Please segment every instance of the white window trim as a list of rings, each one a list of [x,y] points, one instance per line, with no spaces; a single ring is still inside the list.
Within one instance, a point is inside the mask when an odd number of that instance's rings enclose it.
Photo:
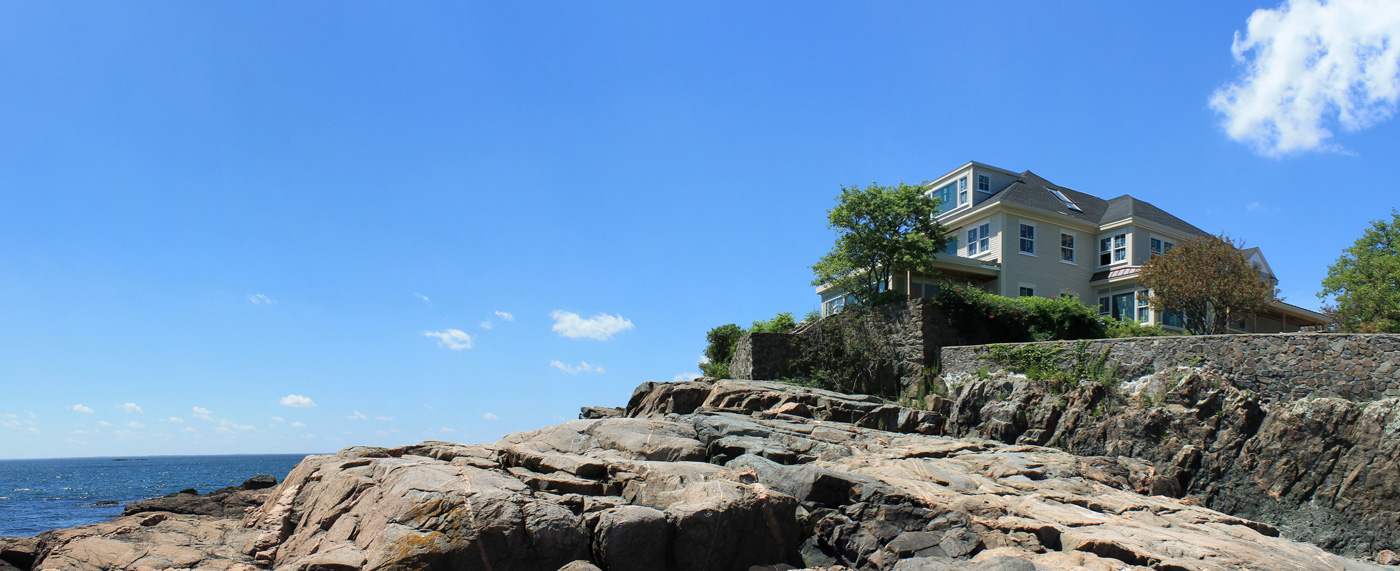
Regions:
[[[986,175],[978,174],[978,179],[977,190],[981,192],[991,193],[990,186],[990,176]],[[982,189],[981,182],[984,178],[987,182],[987,189]]]
[[[1077,265],[1078,255],[1078,246],[1080,242],[1076,233],[1061,230],[1062,239],[1060,245],[1061,254],[1059,261],[1062,263],[1070,265]],[[1063,252],[1064,248],[1063,243],[1063,236],[1070,236],[1074,244],[1070,249],[1071,249],[1072,260],[1065,260],[1063,257]]]
[[[1149,234],[1149,249],[1151,254],[1160,255],[1165,254],[1168,249],[1165,245],[1170,244],[1173,249],[1176,245],[1177,239],[1165,237],[1161,235],[1153,234]],[[1151,240],[1156,240],[1163,244],[1162,251],[1152,250],[1151,247]]]
[[[1035,253],[1037,238],[1035,237],[1038,233],[1037,227],[1035,223],[1018,222],[1018,237],[1017,235],[1018,248],[1017,252],[1020,254],[1033,257],[1038,257],[1036,251]],[[1032,229],[1032,238],[1028,239],[1031,241],[1031,251],[1029,252],[1022,249],[1021,241],[1026,239],[1021,237],[1020,232],[1022,226],[1029,227]]]
[[[1131,233],[1124,231],[1125,232],[1111,234],[1106,236],[1100,235],[1096,241],[1096,247],[1095,255],[1100,257],[1100,262],[1097,267],[1110,267],[1129,263],[1132,258],[1131,252],[1132,248],[1132,244]],[[1125,255],[1123,260],[1116,261],[1112,259],[1114,251],[1118,249],[1113,244],[1113,239],[1119,236],[1124,236],[1124,245]],[[1102,240],[1107,237],[1110,241],[1110,246],[1108,251],[1110,258],[1110,263],[1106,264],[1101,264],[1101,257],[1104,252],[1102,248]]]
[[[1030,297],[1036,297],[1036,285],[1031,283],[1021,282],[1018,284],[1018,288],[1017,297],[1024,297],[1020,292],[1020,288],[1030,289],[1032,293],[1031,293]]]

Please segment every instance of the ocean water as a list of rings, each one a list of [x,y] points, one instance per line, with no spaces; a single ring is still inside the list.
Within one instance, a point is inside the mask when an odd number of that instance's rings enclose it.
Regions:
[[[260,474],[271,474],[281,482],[292,468],[307,455],[270,455],[172,456],[22,460],[0,460],[0,536],[30,536],[52,529],[72,527],[104,521],[120,514],[126,503],[161,496],[191,487],[204,494],[222,487],[240,484],[249,477]],[[95,506],[91,504],[107,500],[118,502],[116,506]]]

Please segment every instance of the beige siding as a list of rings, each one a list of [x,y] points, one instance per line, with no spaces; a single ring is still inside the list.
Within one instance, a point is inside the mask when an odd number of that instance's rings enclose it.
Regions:
[[[1002,190],[1017,180],[1017,177],[1008,175],[995,171],[980,169],[974,169],[970,175],[970,184],[973,191],[973,200],[974,204],[979,203],[988,198],[993,194]],[[990,193],[977,192],[977,175],[987,175],[990,179]]]
[[[1001,228],[1001,215],[994,215],[972,220],[958,227],[953,234],[959,241],[958,256],[967,258],[968,249],[967,232],[985,223],[990,224],[989,231],[989,248],[987,252],[980,252],[970,258],[987,261],[1000,260]]]
[[[1084,248],[1081,244],[1088,234],[1050,221],[1011,215],[1004,215],[1005,223],[1002,274],[998,288],[1003,296],[1016,297],[1022,284],[1033,285],[1037,296],[1044,297],[1054,297],[1067,291],[1078,294],[1083,298],[1088,294],[1088,281],[1094,270],[1092,266],[1083,262]],[[1077,264],[1071,264],[1060,261],[1060,237],[1062,230],[1076,235]],[[1020,226],[1023,222],[1036,227],[1035,256],[1019,252],[1019,241]]]
[[[1143,227],[1133,226],[1128,228],[1129,235],[1130,255],[1130,264],[1139,266],[1147,262],[1151,255],[1149,234],[1150,236],[1151,232]]]

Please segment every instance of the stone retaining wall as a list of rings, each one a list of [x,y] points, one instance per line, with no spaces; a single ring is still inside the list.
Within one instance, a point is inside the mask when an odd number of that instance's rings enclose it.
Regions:
[[[1152,337],[1088,341],[1090,352],[1108,351],[1108,362],[1129,378],[1136,377],[1180,366],[1195,366],[1225,374],[1236,386],[1253,391],[1270,400],[1294,399],[1309,396],[1370,400],[1400,396],[1400,334],[1340,334],[1297,333],[1277,334]],[[947,378],[974,375],[981,369],[998,370],[1000,365],[978,357],[987,352],[990,345],[942,347],[941,352],[941,373]],[[1059,345],[1071,351],[1077,342],[1059,341],[1043,343]]]
[[[868,358],[868,379],[860,379],[861,392],[890,395],[900,393],[922,381],[924,369],[932,366],[939,347],[948,341],[946,321],[934,305],[920,298],[870,309],[850,309],[816,322],[801,325],[792,333],[763,333],[746,335],[740,339],[730,364],[730,377],[737,379],[767,380],[808,376],[812,371],[799,370],[801,366],[828,368],[821,360],[804,364],[800,361],[805,349],[823,343],[823,335],[839,335],[846,350],[857,350]]]

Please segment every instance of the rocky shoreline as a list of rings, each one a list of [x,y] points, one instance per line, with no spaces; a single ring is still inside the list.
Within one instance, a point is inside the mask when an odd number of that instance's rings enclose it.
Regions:
[[[1395,543],[1395,462],[1396,403],[1318,399],[1266,406],[1226,383],[1190,371],[1144,379],[1122,391],[1094,384],[1064,386],[995,373],[920,399],[912,406],[774,382],[716,380],[643,384],[625,408],[586,407],[580,419],[474,446],[436,441],[390,449],[359,447],[305,459],[277,486],[162,498],[133,504],[114,521],[0,541],[0,570],[197,569],[314,571],[347,569],[638,570],[862,569],[866,570],[1375,569]]]

